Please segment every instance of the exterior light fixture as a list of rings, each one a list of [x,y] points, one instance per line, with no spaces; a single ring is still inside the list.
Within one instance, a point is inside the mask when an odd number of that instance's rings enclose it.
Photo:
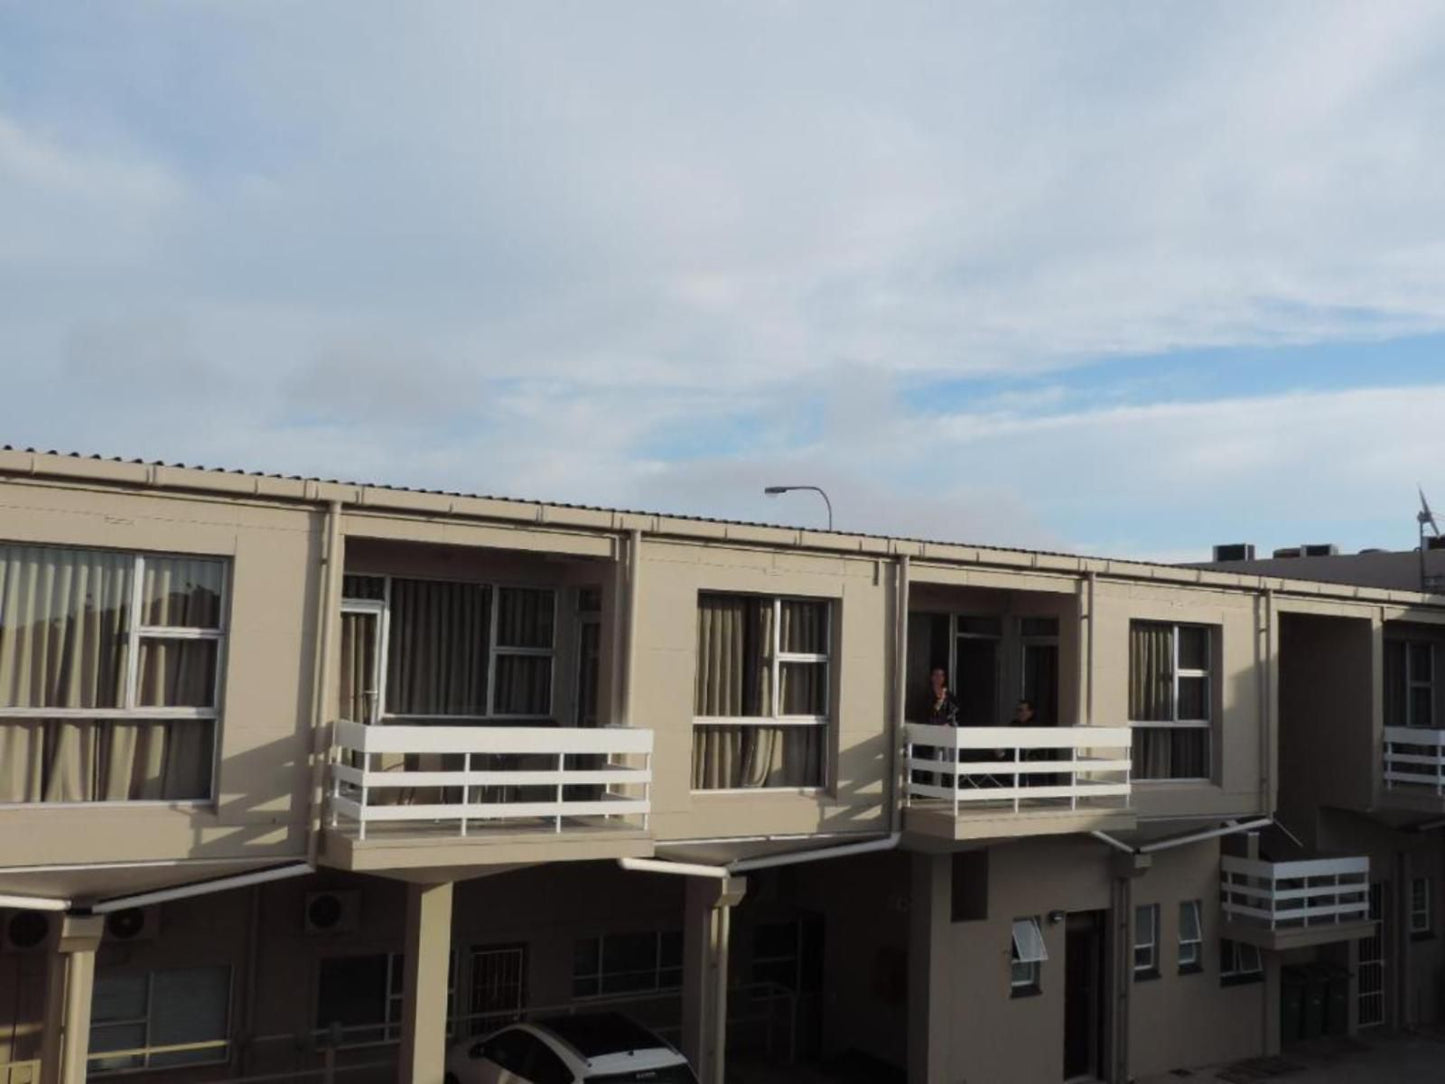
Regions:
[[[824,501],[827,509],[828,530],[833,531],[833,516],[831,503],[825,491],[820,487],[812,485],[774,485],[765,488],[764,493],[769,496],[776,496],[795,491],[812,491],[818,493]]]

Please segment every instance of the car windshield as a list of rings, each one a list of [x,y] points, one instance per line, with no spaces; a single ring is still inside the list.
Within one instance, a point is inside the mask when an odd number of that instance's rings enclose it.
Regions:
[[[697,1084],[697,1079],[688,1066],[683,1063],[671,1066],[649,1069],[636,1070],[624,1073],[599,1076],[590,1076],[586,1078],[587,1084]]]

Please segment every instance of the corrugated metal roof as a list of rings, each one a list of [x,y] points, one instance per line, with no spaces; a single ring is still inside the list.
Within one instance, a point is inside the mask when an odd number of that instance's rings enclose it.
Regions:
[[[386,491],[413,493],[445,497],[488,500],[511,503],[614,514],[649,516],[729,526],[765,528],[789,528],[797,526],[641,509],[632,509],[474,493],[294,474],[211,467],[205,465],[67,451],[49,450],[0,444],[0,451],[53,456],[139,466],[154,466],[236,476],[361,487]],[[1022,554],[1033,554],[1077,560],[1124,560],[1130,563],[1167,568],[1179,567],[1159,562],[1126,558],[1093,557],[1073,552],[1030,549],[959,540],[918,538],[914,536],[806,528],[810,534],[822,534],[928,545],[946,545]]]

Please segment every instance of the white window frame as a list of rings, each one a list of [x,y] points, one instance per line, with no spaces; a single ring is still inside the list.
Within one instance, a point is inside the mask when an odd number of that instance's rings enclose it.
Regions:
[[[1200,900],[1181,901],[1180,910],[1180,924],[1178,934],[1178,967],[1181,972],[1193,972],[1203,969],[1203,934],[1202,905]],[[1186,913],[1192,913],[1193,917],[1194,937],[1186,937],[1185,920]]]
[[[1041,973],[1042,963],[1047,961],[1048,955],[1042,932],[1040,920],[1036,915],[1014,919],[1012,924],[1010,959],[1011,964],[1010,987],[1012,993],[1041,989]]]
[[[1225,948],[1223,955],[1227,957],[1227,965],[1221,968],[1221,979],[1237,978],[1263,974],[1262,956],[1258,946],[1228,939],[1222,939]],[[1246,957],[1252,957],[1253,966],[1246,965]]]
[[[1433,920],[1431,882],[1429,877],[1413,877],[1411,883],[1411,891],[1409,921],[1409,930],[1412,935],[1427,935],[1433,932]],[[1423,894],[1423,901],[1419,898]]]
[[[1146,624],[1165,625],[1171,628],[1171,705],[1173,718],[1169,720],[1130,720],[1130,727],[1145,730],[1203,730],[1206,734],[1205,765],[1212,765],[1214,751],[1212,674],[1214,659],[1214,642],[1216,626],[1189,622],[1170,622],[1139,618],[1134,619]],[[1179,686],[1181,678],[1203,678],[1204,719],[1181,719],[1179,715]],[[1205,648],[1205,668],[1181,669],[1179,661],[1180,628],[1199,629],[1203,631]],[[1210,782],[1213,776],[1154,778],[1132,775],[1131,782],[1135,784],[1172,784]]]
[[[558,641],[561,587],[555,585],[501,581],[472,581],[442,577],[349,571],[346,575],[383,581],[383,597],[379,599],[342,598],[341,612],[379,614],[377,629],[379,644],[376,651],[377,681],[377,703],[373,713],[377,722],[467,723],[497,721],[536,721],[557,719]],[[394,579],[416,580],[477,588],[488,592],[488,640],[486,714],[416,714],[390,712],[387,705],[387,681],[391,619],[392,584]],[[528,648],[498,645],[500,596],[504,590],[545,591],[552,595],[552,646],[548,648]],[[543,657],[551,660],[547,713],[500,713],[495,710],[497,658],[504,657]]]
[[[835,599],[792,595],[765,595],[749,592],[704,589],[700,594],[739,598],[759,598],[773,602],[772,640],[768,646],[771,674],[770,706],[773,714],[757,716],[693,716],[693,727],[720,726],[781,727],[822,727],[825,732],[820,784],[801,787],[765,787],[694,789],[690,793],[698,795],[784,793],[816,794],[830,786],[831,757],[827,745],[826,731],[832,719],[832,652],[816,653],[783,652],[781,648],[781,609],[784,601],[824,605],[824,642],[831,650],[834,624]],[[824,712],[819,715],[785,715],[780,712],[781,668],[784,663],[816,664],[824,667]]]
[[[677,929],[661,929],[648,931],[616,931],[576,939],[580,941],[595,941],[597,948],[593,971],[580,973],[575,966],[575,945],[572,979],[572,1000],[578,1002],[617,998],[622,996],[641,995],[680,989],[684,980],[680,973],[677,985],[663,985],[663,971],[683,970],[685,963],[663,966],[663,938],[682,935]],[[604,966],[606,940],[627,937],[637,937],[649,934],[654,938],[654,965],[651,971],[651,984],[624,992],[604,990],[604,980],[609,975],[646,975],[644,971],[607,971]],[[576,983],[580,980],[590,980],[596,982],[598,993],[579,995],[575,993]]]
[[[211,761],[208,769],[209,793],[202,799],[155,799],[54,802],[0,803],[0,808],[53,809],[72,807],[205,807],[215,803],[221,742],[220,723],[230,612],[231,561],[228,557],[210,554],[112,550],[101,547],[6,542],[10,544],[76,552],[119,553],[132,559],[130,591],[127,603],[126,660],[119,706],[111,708],[0,707],[0,724],[6,720],[53,719],[160,721],[195,721],[212,724]],[[146,558],[215,562],[222,568],[218,601],[219,624],[216,628],[180,626],[152,626],[140,624],[145,601],[144,586]],[[216,643],[216,656],[209,707],[144,706],[139,703],[141,643],[147,640],[202,640]]]
[[[231,1030],[234,1011],[234,969],[228,964],[197,964],[145,969],[146,1001],[144,1015],[122,1020],[90,1021],[88,1033],[93,1034],[96,1028],[141,1027],[146,1037],[139,1047],[148,1051],[140,1055],[119,1055],[90,1050],[85,1072],[89,1076],[109,1076],[176,1069],[187,1069],[228,1063],[231,1055]],[[149,1052],[155,982],[157,973],[186,970],[192,967],[225,970],[227,1009],[223,1035],[217,1037],[217,1046],[200,1050],[195,1053],[215,1052],[213,1056],[171,1065],[151,1065],[153,1056],[166,1056],[166,1052],[155,1055]],[[118,1056],[139,1059],[138,1064],[109,1067],[101,1065],[104,1059]],[[197,1040],[205,1043],[213,1040]]]
[[[1147,976],[1152,977],[1159,974],[1159,956],[1158,947],[1160,927],[1160,909],[1158,904],[1140,904],[1135,907],[1133,938],[1133,973],[1136,978]],[[1148,913],[1150,920],[1150,938],[1146,941],[1142,941],[1139,936],[1139,919],[1141,913]],[[1147,963],[1140,963],[1140,953],[1147,950]]]
[[[1433,728],[1435,711],[1434,696],[1434,642],[1428,640],[1406,639],[1402,641],[1404,648],[1405,687],[1404,692],[1405,726],[1413,728]],[[1428,696],[1429,706],[1426,719],[1418,722],[1414,717],[1414,693],[1417,688],[1424,688]],[[1428,663],[1424,676],[1416,675],[1414,666],[1415,650],[1416,646],[1425,646]]]
[[[348,955],[324,956],[318,963],[318,984],[314,1000],[312,1019],[320,1014],[319,968],[329,961],[384,956],[386,960],[384,1019],[373,1023],[352,1026],[352,1031],[369,1030],[380,1032],[382,1038],[348,1042],[344,1035],[336,1050],[359,1049],[392,1044],[399,1040],[405,1020],[405,1001],[404,954],[393,952],[365,952]],[[449,963],[446,994],[446,1035],[453,1036],[456,1013],[456,999],[460,961],[458,950],[453,947],[449,953]],[[313,1028],[313,1036],[323,1041],[329,1037],[329,1027]]]

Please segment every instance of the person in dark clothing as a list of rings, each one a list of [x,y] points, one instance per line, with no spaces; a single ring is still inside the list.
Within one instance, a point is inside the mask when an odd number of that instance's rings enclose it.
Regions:
[[[958,726],[959,704],[947,685],[947,675],[944,667],[934,667],[930,672],[930,697],[927,724],[934,725]]]

